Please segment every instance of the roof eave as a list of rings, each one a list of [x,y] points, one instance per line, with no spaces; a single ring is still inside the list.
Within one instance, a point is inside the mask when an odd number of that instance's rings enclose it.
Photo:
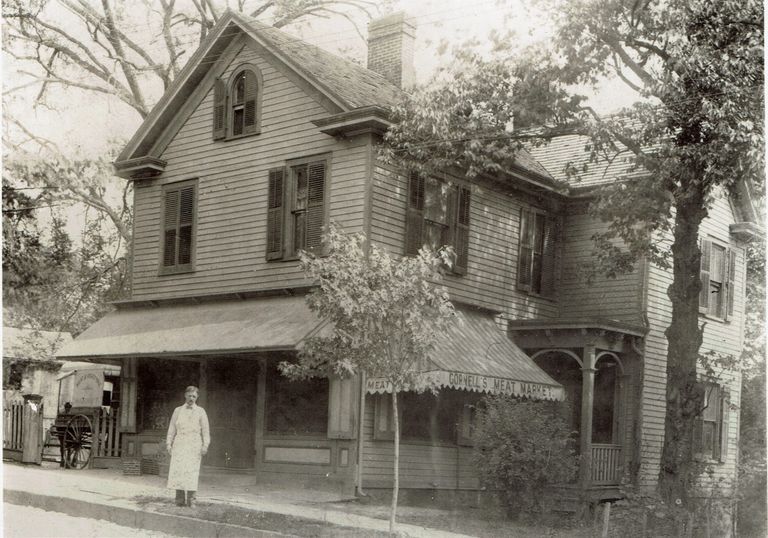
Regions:
[[[312,121],[313,124],[319,127],[320,131],[331,136],[339,136],[357,134],[365,132],[370,132],[378,134],[383,134],[393,125],[389,118],[390,114],[388,109],[378,106],[367,106],[358,108],[330,116],[318,119]]]
[[[759,226],[753,222],[738,222],[729,225],[729,233],[738,240],[744,242],[748,242],[757,239],[763,238],[765,235],[765,231]]]

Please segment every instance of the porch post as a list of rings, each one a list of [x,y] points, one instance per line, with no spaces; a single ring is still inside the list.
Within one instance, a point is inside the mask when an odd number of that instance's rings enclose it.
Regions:
[[[587,488],[590,484],[591,480],[592,462],[592,432],[593,416],[595,369],[595,358],[596,354],[594,345],[587,345],[583,348],[582,365],[582,398],[581,421],[580,444],[581,456],[580,477],[580,481],[583,488]]]
[[[253,462],[253,467],[257,469],[261,468],[260,462],[263,458],[262,450],[263,450],[263,442],[265,423],[266,390],[267,362],[267,358],[260,358],[259,363],[257,384],[256,397],[256,405],[254,417],[254,439]]]

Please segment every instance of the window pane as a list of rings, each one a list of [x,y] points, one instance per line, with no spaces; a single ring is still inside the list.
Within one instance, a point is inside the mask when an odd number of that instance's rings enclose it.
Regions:
[[[718,245],[713,244],[711,248],[710,275],[710,280],[721,284],[724,280],[725,248]]]
[[[176,250],[176,229],[166,230],[164,239],[163,264],[165,266],[171,266],[175,265],[176,261],[175,248]]]
[[[237,77],[235,84],[234,98],[233,103],[236,104],[242,104],[245,99],[245,79],[246,75],[244,71]]]
[[[430,178],[426,180],[426,188],[424,208],[424,213],[425,219],[443,224],[448,226],[448,218],[449,212],[448,203],[449,199],[448,192],[448,187],[445,183]]]
[[[306,245],[306,211],[302,211],[294,214],[294,251],[305,249]]]
[[[448,389],[444,389],[436,396],[430,393],[403,392],[398,394],[398,403],[402,411],[402,437],[406,439],[435,441],[454,443],[456,439],[456,427],[462,415],[465,397],[461,392]]]
[[[302,210],[307,208],[308,189],[307,176],[307,169],[305,165],[304,167],[294,168],[296,189],[295,194],[295,199],[294,210]]]
[[[706,421],[703,423],[702,434],[702,452],[705,457],[712,458],[714,455],[715,431],[715,423]]]
[[[292,381],[279,373],[276,364],[271,364],[267,370],[266,421],[266,428],[269,433],[285,435],[311,435],[326,434],[328,425],[328,380],[318,378],[301,381]]]
[[[182,226],[179,231],[179,247],[178,264],[187,264],[191,263],[192,230],[192,226]]]
[[[532,277],[531,288],[534,293],[541,293],[542,273],[542,255],[538,252],[534,252],[533,257],[532,273]]]
[[[724,298],[723,287],[721,283],[710,280],[709,293],[709,303],[708,314],[715,316],[720,316],[723,312],[722,307]]]
[[[704,407],[702,414],[703,420],[715,421],[717,420],[719,395],[717,387],[713,385],[707,385],[705,390]]]
[[[448,243],[447,237],[448,233],[448,227],[441,224],[429,221],[425,221],[424,226],[424,245],[436,250]]]
[[[242,108],[238,108],[233,111],[233,134],[236,135],[242,134],[244,129],[244,113]]]

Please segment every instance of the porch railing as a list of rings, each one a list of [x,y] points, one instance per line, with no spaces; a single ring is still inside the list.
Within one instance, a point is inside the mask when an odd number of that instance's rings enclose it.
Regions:
[[[592,483],[596,485],[611,485],[620,483],[622,472],[622,449],[621,445],[609,444],[592,444]]]

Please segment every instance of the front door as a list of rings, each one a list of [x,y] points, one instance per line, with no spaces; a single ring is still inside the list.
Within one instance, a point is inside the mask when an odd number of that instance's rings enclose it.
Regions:
[[[254,416],[256,404],[256,392],[258,372],[258,362],[254,360],[225,358],[208,360],[206,364],[206,400],[203,404],[209,417],[211,436],[211,442],[208,453],[203,462],[206,465],[234,468],[249,468],[253,466],[254,441]]]

